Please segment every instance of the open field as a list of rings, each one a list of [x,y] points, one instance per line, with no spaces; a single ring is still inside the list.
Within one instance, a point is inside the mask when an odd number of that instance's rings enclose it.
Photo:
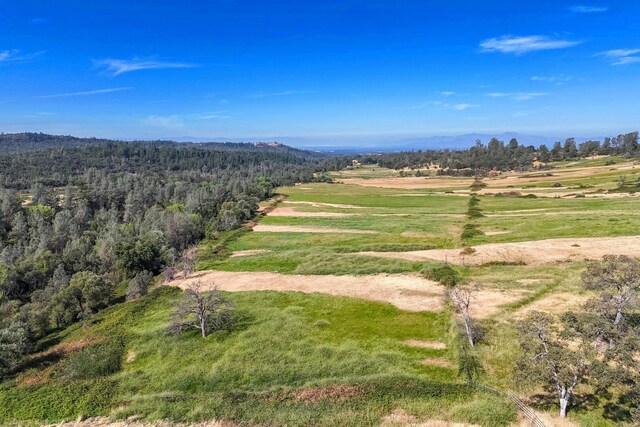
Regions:
[[[520,354],[516,322],[535,310],[558,315],[578,308],[594,295],[581,287],[580,276],[589,261],[611,253],[640,256],[640,199],[628,193],[605,193],[616,188],[616,174],[623,172],[635,180],[636,166],[619,158],[615,173],[599,158],[592,163],[558,164],[551,178],[537,173],[487,179],[488,188],[477,193],[482,217],[467,218],[471,179],[398,177],[396,172],[373,166],[343,172],[344,183],[312,183],[280,188],[275,199],[261,204],[264,214],[246,228],[222,233],[198,247],[197,270],[185,279],[175,279],[136,301],[118,304],[44,339],[17,374],[0,386],[0,424],[12,419],[56,422],[81,415],[102,416],[85,421],[84,425],[118,425],[123,422],[172,427],[184,422],[223,427],[246,425],[329,426],[527,426],[508,399],[469,386],[460,367],[463,353],[455,315],[445,298],[446,286],[424,277],[430,270],[450,264],[465,282],[477,287],[470,313],[484,333],[475,349],[480,365],[479,382],[499,390],[528,396],[527,384],[517,383],[513,367]],[[221,331],[202,340],[195,329],[177,338],[166,332],[182,290],[198,280],[206,291],[217,287],[236,303],[238,322],[231,331]],[[547,426],[615,426],[628,419],[607,415],[606,405],[577,406],[570,411],[570,420],[559,421],[551,404],[535,406]],[[116,352],[120,363],[111,371],[89,378],[64,379],[76,360],[95,347]],[[563,184],[591,181],[587,197],[564,197],[575,189],[549,186],[561,176]],[[466,224],[475,223],[480,234],[462,238]],[[538,197],[495,196],[516,189]],[[579,388],[578,393],[590,394],[590,388]]]

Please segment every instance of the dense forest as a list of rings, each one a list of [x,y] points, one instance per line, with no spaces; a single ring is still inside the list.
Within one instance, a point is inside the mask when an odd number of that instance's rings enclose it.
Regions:
[[[33,342],[50,331],[81,321],[113,303],[117,295],[135,298],[144,294],[156,275],[192,266],[193,260],[185,250],[205,237],[215,239],[218,234],[238,227],[255,216],[259,201],[271,197],[274,187],[315,180],[315,173],[324,171],[319,155],[278,145],[224,144],[131,143],[96,140],[91,144],[38,134],[22,134],[21,138],[35,135],[36,151],[15,150],[10,154],[0,155],[0,374],[9,371],[29,349]],[[60,142],[59,146],[45,148],[38,144],[49,139]]]
[[[538,147],[520,145],[517,140],[513,139],[506,144],[495,138],[491,139],[486,146],[479,141],[472,147],[466,150],[422,150],[361,156],[357,158],[363,163],[376,163],[381,166],[395,169],[428,167],[434,165],[440,165],[439,173],[456,175],[463,173],[473,174],[483,170],[525,170],[531,168],[535,160],[543,163],[589,157],[595,155],[617,155],[629,158],[640,155],[640,146],[638,142],[638,131],[611,138],[606,138],[602,141],[587,141],[578,145],[572,137],[562,143],[558,141],[550,148],[543,144]]]

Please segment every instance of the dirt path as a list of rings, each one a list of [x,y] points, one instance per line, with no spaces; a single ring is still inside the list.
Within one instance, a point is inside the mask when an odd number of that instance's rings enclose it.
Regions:
[[[524,263],[528,265],[534,265],[562,261],[572,261],[590,259],[598,259],[608,254],[616,254],[640,257],[640,236],[627,236],[623,237],[591,238],[572,238],[552,239],[512,243],[499,243],[474,246],[476,252],[471,255],[460,255],[460,249],[448,249],[400,252],[363,252],[358,254],[414,261],[435,260],[462,265],[476,265],[494,262]]]
[[[176,286],[184,289],[196,280],[202,282],[204,289],[219,289],[232,292],[255,291],[279,291],[284,292],[293,291],[307,293],[317,293],[358,298],[366,300],[388,303],[406,311],[426,311],[437,312],[443,309],[445,288],[439,284],[425,279],[417,275],[390,275],[384,274],[355,276],[351,275],[340,276],[330,275],[289,275],[265,272],[242,272],[204,271],[196,273],[189,278],[170,282],[168,286]],[[477,303],[473,315],[480,317],[490,316],[500,311],[500,306],[521,299],[526,292],[518,291],[502,291],[486,289],[478,292],[475,297]]]
[[[253,227],[253,232],[288,232],[311,233],[327,233],[350,234],[379,234],[379,231],[350,229],[330,228],[315,227],[268,225],[258,224]]]

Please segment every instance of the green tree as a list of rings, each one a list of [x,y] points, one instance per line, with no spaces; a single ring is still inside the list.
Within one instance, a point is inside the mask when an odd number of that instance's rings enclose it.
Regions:
[[[111,284],[102,277],[92,272],[83,271],[75,274],[71,277],[68,285],[59,292],[54,298],[52,302],[52,315],[58,326],[68,325],[79,319],[87,318],[92,314],[108,305],[113,295],[113,290]]]

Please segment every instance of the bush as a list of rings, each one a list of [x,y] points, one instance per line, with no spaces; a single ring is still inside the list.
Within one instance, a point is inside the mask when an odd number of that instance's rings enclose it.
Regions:
[[[116,340],[103,343],[84,348],[64,360],[59,368],[58,372],[63,379],[68,380],[78,380],[93,379],[110,375],[116,373],[121,369],[123,356],[125,348],[124,342],[121,338]]]
[[[558,188],[564,186],[559,182],[554,182],[551,186],[554,188]]]
[[[479,230],[477,225],[469,223],[464,225],[463,230],[461,237],[463,239],[468,239],[485,234],[480,230]]]
[[[444,266],[428,268],[425,269],[421,272],[424,277],[430,280],[436,281],[447,287],[451,287],[455,286],[461,282],[462,278],[459,273],[459,272],[449,265],[444,265]]]
[[[126,300],[129,301],[134,300],[147,294],[149,288],[153,283],[154,278],[152,273],[146,270],[137,274],[134,278],[130,280],[128,285],[127,292]]]

